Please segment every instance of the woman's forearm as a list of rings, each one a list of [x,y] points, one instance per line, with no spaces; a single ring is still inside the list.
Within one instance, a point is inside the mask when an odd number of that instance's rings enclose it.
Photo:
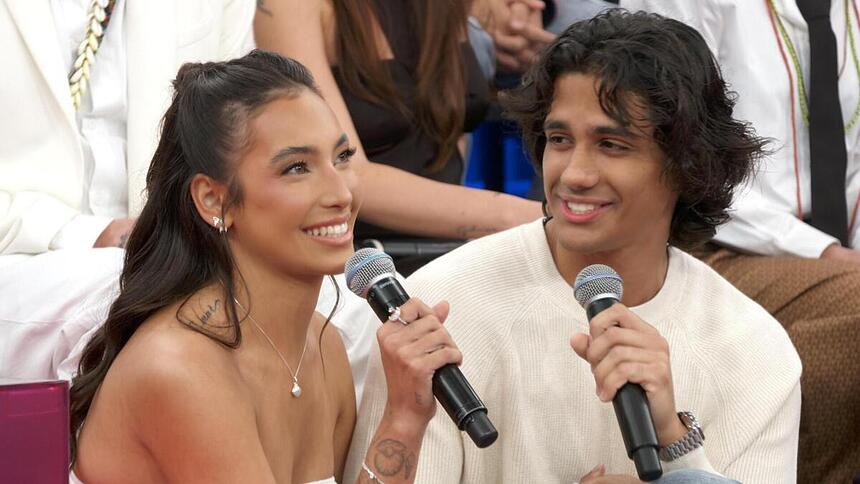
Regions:
[[[537,219],[541,216],[540,203],[507,194],[438,182],[389,166],[365,161],[359,170],[363,187],[364,200],[360,214],[363,219],[371,223],[395,230],[424,236],[465,239],[477,238]]]

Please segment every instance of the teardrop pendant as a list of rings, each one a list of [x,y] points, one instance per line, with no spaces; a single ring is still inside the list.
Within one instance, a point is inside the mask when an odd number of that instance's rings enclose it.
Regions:
[[[294,381],[294,383],[291,390],[292,395],[297,398],[301,396],[301,394],[302,390],[297,381]]]

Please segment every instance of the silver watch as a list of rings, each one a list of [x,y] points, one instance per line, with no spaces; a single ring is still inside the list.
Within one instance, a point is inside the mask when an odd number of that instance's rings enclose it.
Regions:
[[[705,438],[704,434],[695,416],[690,412],[683,411],[678,413],[679,418],[689,431],[686,434],[676,441],[667,446],[660,449],[659,454],[660,459],[666,462],[673,461],[702,446]]]

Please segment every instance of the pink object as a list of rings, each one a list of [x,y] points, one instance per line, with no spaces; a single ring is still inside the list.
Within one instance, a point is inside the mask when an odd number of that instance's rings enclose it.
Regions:
[[[0,380],[0,483],[56,484],[69,482],[69,385],[66,381],[25,382],[13,380]]]

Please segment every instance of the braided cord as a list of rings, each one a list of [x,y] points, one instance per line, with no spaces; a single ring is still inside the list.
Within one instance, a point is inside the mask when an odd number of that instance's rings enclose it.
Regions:
[[[846,27],[850,41],[850,45],[853,62],[858,79],[860,79],[860,59],[858,59],[858,54],[855,42],[854,32],[849,9],[848,0],[844,0],[845,7],[845,17]],[[860,101],[858,101],[858,105],[856,106],[851,118],[845,129],[848,131],[855,125],[860,117]],[[856,3],[852,0],[852,1],[856,17]],[[860,18],[856,20],[860,23]]]
[[[77,54],[69,79],[69,83],[73,106],[77,111],[80,107],[81,99],[86,92],[90,76],[90,70],[95,61],[95,55],[100,47],[103,36],[109,22],[116,0],[92,0],[87,18],[85,35],[78,47]]]
[[[769,5],[776,23],[779,33],[782,38],[794,66],[797,79],[798,90],[801,113],[804,124],[808,125],[809,121],[808,103],[803,72],[800,65],[799,58],[793,43],[788,35],[781,18],[777,11],[773,0],[769,0]]]
[[[768,0],[769,6],[773,14],[779,33],[790,56],[796,73],[800,107],[803,122],[807,127],[809,124],[809,118],[808,101],[804,79],[799,58],[793,43],[786,30],[781,18],[778,14],[773,0]],[[859,80],[860,78],[860,57],[857,50],[849,5],[849,0],[843,0],[844,4],[845,18],[845,26],[852,54],[852,60]],[[859,101],[851,117],[845,127],[845,131],[849,131],[860,119],[860,101]],[[855,0],[850,0],[854,8],[855,16],[857,12]],[[860,23],[860,17],[856,20]]]

